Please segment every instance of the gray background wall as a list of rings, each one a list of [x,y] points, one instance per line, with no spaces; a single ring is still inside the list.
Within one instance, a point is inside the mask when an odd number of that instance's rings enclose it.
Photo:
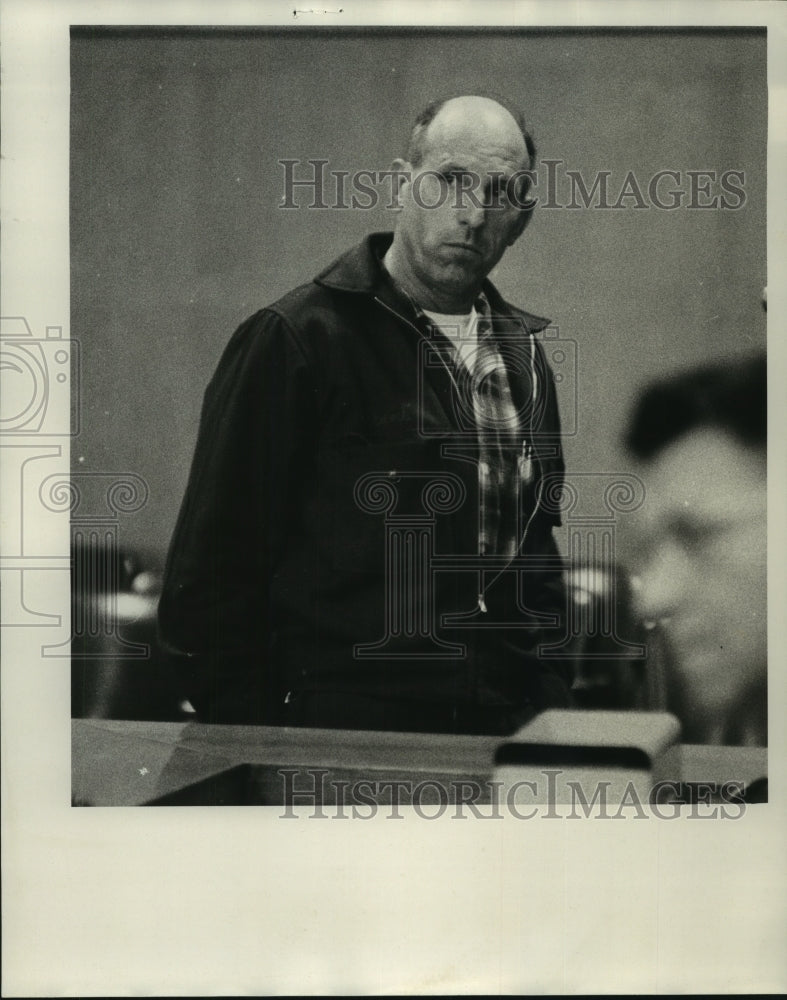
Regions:
[[[73,445],[72,462],[80,471],[136,472],[150,485],[150,503],[123,522],[121,540],[163,554],[174,526],[193,450],[202,393],[228,337],[246,316],[312,275],[370,230],[389,228],[393,217],[387,211],[282,211],[283,159],[328,158],[331,169],[384,169],[403,149],[410,122],[426,101],[450,92],[499,91],[524,107],[543,158],[560,160],[558,201],[570,201],[565,169],[580,170],[586,180],[608,169],[613,201],[630,169],[644,187],[654,172],[671,168],[685,175],[678,187],[688,191],[687,170],[745,170],[746,205],[736,211],[635,209],[631,198],[624,210],[543,208],[492,276],[505,296],[530,310],[553,318],[563,338],[577,343],[577,433],[565,442],[570,469],[616,471],[627,467],[618,441],[633,399],[642,383],[663,372],[702,360],[746,353],[765,346],[765,318],[759,298],[766,281],[765,239],[766,45],[764,32],[401,31],[100,32],[85,29],[72,36],[71,335],[82,343],[81,430]],[[565,413],[573,410],[573,378],[561,383]]]

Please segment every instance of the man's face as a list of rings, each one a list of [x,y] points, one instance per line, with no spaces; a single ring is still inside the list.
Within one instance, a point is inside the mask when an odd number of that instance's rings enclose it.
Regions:
[[[472,97],[449,102],[430,124],[423,140],[424,156],[417,168],[406,162],[400,166],[411,175],[401,188],[401,208],[396,237],[418,287],[434,291],[437,301],[458,306],[473,301],[482,281],[522,232],[524,215],[516,200],[522,199],[523,179],[516,181],[515,175],[527,168],[527,152],[522,136],[513,118],[495,103]]]
[[[658,453],[645,469],[646,497],[643,507],[643,559],[635,584],[641,614],[662,626],[675,663],[676,675],[669,680],[679,700],[688,737],[703,733],[706,742],[721,742],[735,723],[735,713],[744,714],[758,698],[764,703],[767,662],[766,533],[766,464],[764,454],[747,448],[719,429],[701,428],[689,433]]]

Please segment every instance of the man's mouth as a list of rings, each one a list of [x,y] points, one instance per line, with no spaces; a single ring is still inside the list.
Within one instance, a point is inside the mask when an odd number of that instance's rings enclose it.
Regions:
[[[480,250],[474,246],[463,243],[454,242],[446,244],[448,247],[461,250],[474,255],[480,256]]]

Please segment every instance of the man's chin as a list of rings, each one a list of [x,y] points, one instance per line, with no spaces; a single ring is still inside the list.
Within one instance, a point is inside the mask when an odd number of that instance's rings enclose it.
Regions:
[[[480,257],[475,256],[471,259],[450,259],[442,261],[441,272],[442,284],[455,290],[475,289],[480,286],[485,276]]]

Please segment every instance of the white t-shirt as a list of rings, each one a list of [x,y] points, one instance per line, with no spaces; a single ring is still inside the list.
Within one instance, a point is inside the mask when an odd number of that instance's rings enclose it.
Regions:
[[[477,330],[478,314],[474,306],[469,314],[445,314],[423,310],[424,314],[430,319],[451,342],[456,350],[459,358],[472,374],[473,370],[475,349],[477,341]]]

